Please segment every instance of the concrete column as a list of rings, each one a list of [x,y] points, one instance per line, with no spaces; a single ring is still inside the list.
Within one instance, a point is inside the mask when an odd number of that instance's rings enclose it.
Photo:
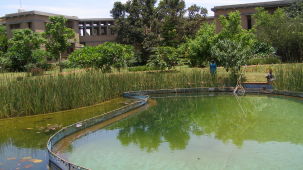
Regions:
[[[92,21],[91,24],[91,36],[94,36],[94,25]]]
[[[104,23],[106,24],[106,30],[105,28],[106,32],[106,35],[109,35],[109,25],[108,27],[109,22]]]
[[[100,32],[102,31],[101,26],[101,22],[99,20],[98,25],[98,29],[99,35],[98,35],[99,37],[102,33]]]
[[[83,36],[86,36],[86,22],[83,22]]]

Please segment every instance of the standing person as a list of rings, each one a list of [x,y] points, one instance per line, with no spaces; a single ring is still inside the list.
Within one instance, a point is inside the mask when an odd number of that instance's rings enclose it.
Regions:
[[[213,75],[215,75],[217,71],[217,66],[214,60],[212,60],[210,64],[210,73]]]

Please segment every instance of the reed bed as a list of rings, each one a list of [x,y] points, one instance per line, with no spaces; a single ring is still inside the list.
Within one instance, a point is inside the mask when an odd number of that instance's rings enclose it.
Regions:
[[[91,105],[120,96],[124,91],[129,91],[155,89],[178,88],[201,87],[228,86],[229,84],[228,78],[225,75],[213,77],[206,70],[194,70],[190,71],[161,72],[119,73],[104,74],[98,71],[81,72],[64,75],[58,75],[34,77],[23,77],[20,79],[16,79],[9,76],[2,76],[0,84],[0,118],[4,118],[40,114],[72,109]]]
[[[282,65],[278,67],[275,68],[274,71],[276,78],[275,82],[274,83],[275,88],[279,90],[294,91],[303,92],[303,65],[301,64],[294,64],[290,65]]]

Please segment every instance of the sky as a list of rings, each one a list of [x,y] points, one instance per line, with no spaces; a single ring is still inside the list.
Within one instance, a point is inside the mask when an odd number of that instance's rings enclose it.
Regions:
[[[4,16],[5,14],[14,13],[20,8],[20,1],[22,1],[22,8],[27,11],[35,10],[40,11],[53,13],[72,16],[76,16],[80,18],[106,18],[110,17],[110,10],[112,9],[114,2],[118,1],[125,2],[128,0],[0,0],[0,16]],[[193,4],[196,4],[207,8],[209,12],[209,17],[214,15],[211,9],[215,6],[236,4],[260,2],[272,1],[274,0],[185,0],[187,7]]]

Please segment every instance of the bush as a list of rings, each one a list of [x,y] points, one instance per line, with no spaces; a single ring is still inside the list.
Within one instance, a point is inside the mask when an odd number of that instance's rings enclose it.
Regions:
[[[38,67],[36,64],[30,63],[31,64],[27,64],[25,67],[26,71],[30,74],[32,75],[30,76],[38,76],[43,75],[44,71],[43,69]]]
[[[69,56],[69,60],[73,65],[78,66],[84,68],[93,68],[100,69],[104,72],[106,72],[111,71],[111,67],[113,67],[119,70],[122,68],[127,66],[129,62],[133,57],[134,59],[134,50],[132,46],[119,44],[110,42],[108,42],[95,47],[85,47],[74,52]]]
[[[136,72],[147,71],[157,70],[158,69],[145,65],[143,66],[130,67],[129,66],[128,71],[132,72]]]
[[[59,63],[59,66],[60,64],[62,69],[77,68],[77,66],[70,61],[68,60],[64,60],[66,61],[61,61],[63,62]]]
[[[277,56],[273,55],[263,55],[259,56],[256,56],[248,60],[247,64],[250,65],[256,65],[271,64],[278,64],[282,63],[281,59]]]
[[[9,69],[10,69],[12,64],[10,59],[4,56],[4,55],[1,51],[0,53],[0,69],[1,73],[3,71],[9,71]]]
[[[178,64],[178,58],[177,53],[175,48],[171,47],[158,47],[154,49],[154,53],[151,57],[151,58],[148,62],[148,66],[150,67],[159,69],[164,70],[167,68],[170,69],[174,67]]]

